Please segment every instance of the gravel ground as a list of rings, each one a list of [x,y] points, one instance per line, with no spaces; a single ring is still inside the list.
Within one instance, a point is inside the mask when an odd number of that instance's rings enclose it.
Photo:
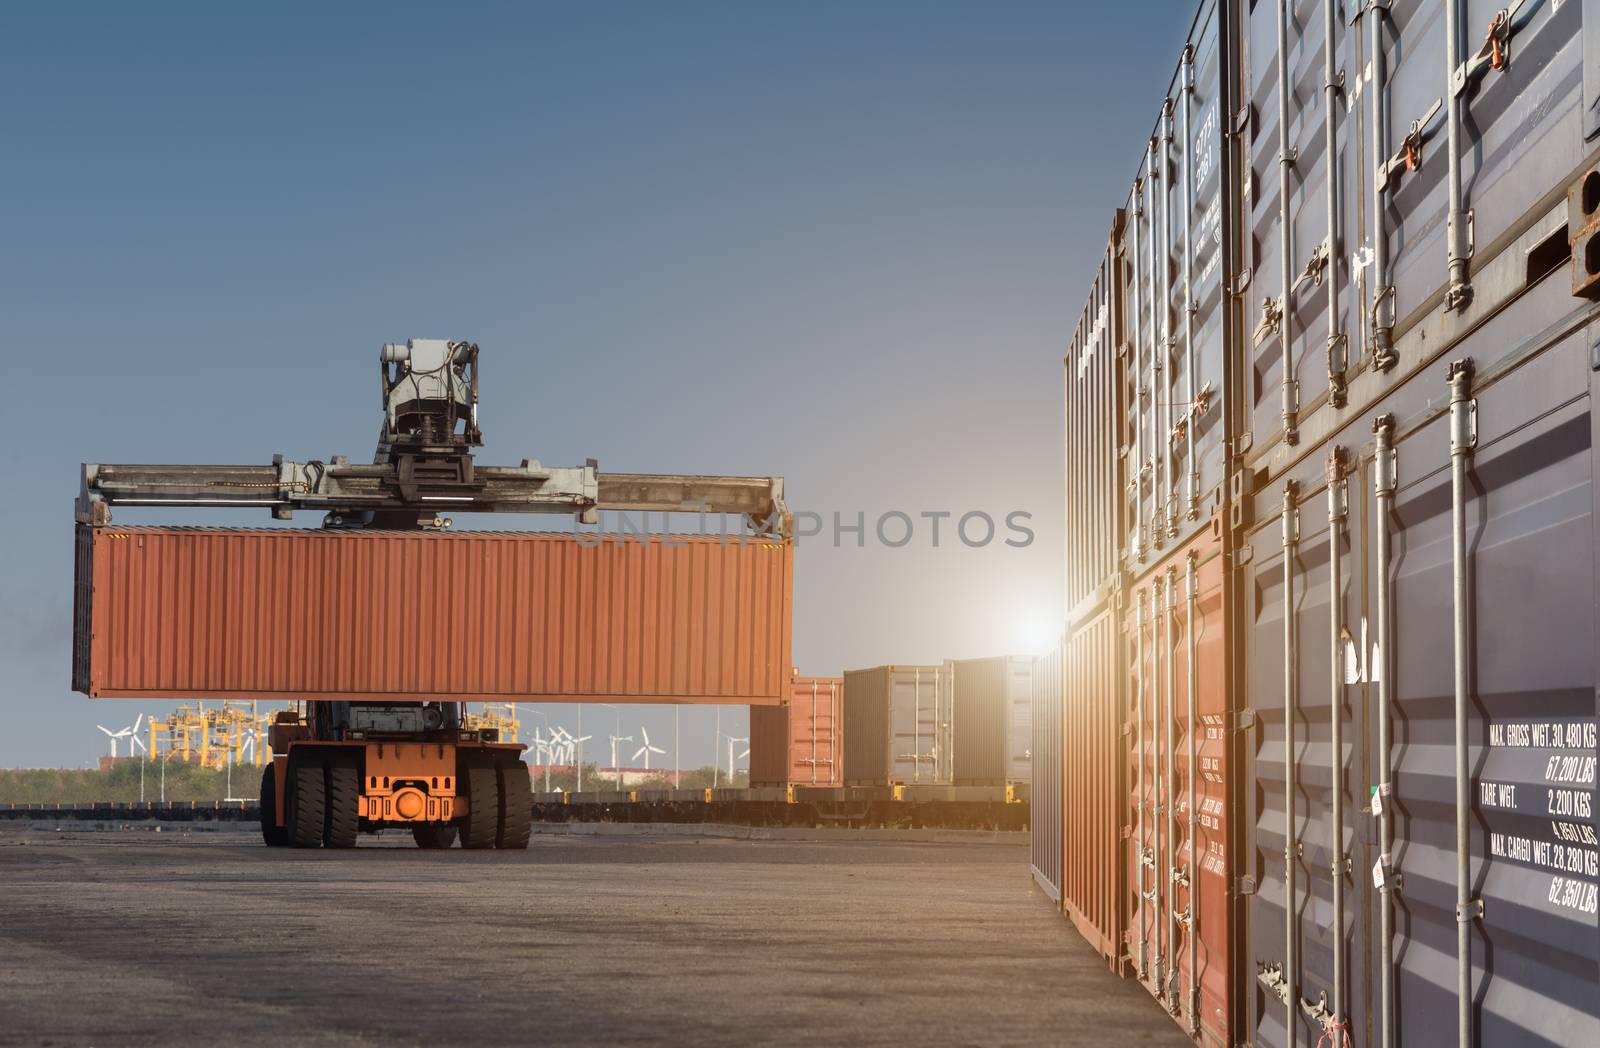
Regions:
[[[847,1045],[1185,1045],[1187,1040],[1141,988],[1113,976],[1030,882],[1026,841],[998,835],[900,841],[823,831],[763,838],[675,833],[539,834],[527,852],[420,852],[401,837],[367,838],[351,853],[267,849],[240,832],[197,832],[170,825],[115,832],[0,826],[0,1045],[270,1044]]]

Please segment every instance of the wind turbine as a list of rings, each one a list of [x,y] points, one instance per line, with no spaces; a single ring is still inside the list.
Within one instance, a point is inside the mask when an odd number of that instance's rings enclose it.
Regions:
[[[132,726],[127,726],[115,732],[97,723],[96,728],[108,737],[109,743],[110,757],[115,761],[117,754],[117,740],[123,738],[132,736],[133,730]],[[132,749],[132,743],[129,744],[130,756]]]
[[[634,741],[632,736],[610,735],[612,763],[612,769],[617,776],[619,791],[622,786],[622,771],[619,765],[618,748],[618,742]]]
[[[649,739],[647,729],[641,724],[641,732],[644,742],[640,749],[634,753],[631,759],[636,760],[643,756],[645,769],[648,774],[650,768],[650,757],[651,753],[664,755],[665,751],[652,745]]]
[[[560,742],[563,753],[563,763],[569,763],[574,765],[578,776],[578,787],[581,792],[582,767],[581,744],[591,739],[591,735],[584,735],[574,736],[563,727],[559,727],[555,730],[560,734]]]
[[[535,727],[533,739],[538,762],[543,765],[545,773],[545,792],[550,792],[551,765],[554,759],[559,741],[558,737],[554,735],[548,739],[542,736],[539,729]]]
[[[728,782],[732,785],[735,770],[734,765],[736,759],[743,759],[749,756],[750,750],[746,747],[735,759],[734,750],[737,743],[749,743],[748,737],[742,738],[727,736],[729,767]]]

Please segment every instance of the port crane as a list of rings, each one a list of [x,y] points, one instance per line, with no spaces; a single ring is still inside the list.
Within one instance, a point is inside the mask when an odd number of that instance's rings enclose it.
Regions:
[[[469,341],[414,339],[380,348],[379,371],[383,416],[372,463],[354,463],[344,456],[298,462],[276,456],[266,465],[84,463],[74,516],[80,526],[110,525],[114,507],[264,508],[277,520],[291,520],[296,511],[321,512],[323,528],[444,529],[451,526],[446,512],[571,514],[581,523],[598,523],[600,511],[738,514],[751,532],[787,539],[792,529],[781,478],[601,472],[593,458],[580,466],[551,467],[529,458],[514,466],[481,465],[474,457],[483,440],[479,424],[479,346]],[[420,847],[505,848],[526,848],[531,834],[533,794],[521,744],[501,740],[497,729],[472,723],[459,702],[356,702],[309,700],[276,715],[267,732],[273,759],[264,769],[260,791],[262,835],[269,846],[350,848],[363,830],[408,826]]]

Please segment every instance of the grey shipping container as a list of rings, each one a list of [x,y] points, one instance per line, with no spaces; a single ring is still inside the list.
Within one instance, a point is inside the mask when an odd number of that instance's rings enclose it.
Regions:
[[[1000,785],[1030,782],[1032,691],[1033,658],[1022,656],[997,656],[983,659],[955,660],[950,664],[953,684],[952,713],[954,747],[952,777],[954,785]]]
[[[1120,349],[1124,360],[1121,432],[1123,471],[1097,498],[1126,506],[1117,560],[1137,576],[1206,528],[1223,498],[1229,475],[1223,404],[1230,299],[1223,224],[1228,208],[1222,138],[1229,116],[1224,95],[1224,64],[1218,6],[1207,2],[1197,16],[1157,120],[1139,160],[1133,188],[1120,210],[1115,241],[1125,297],[1111,312],[1127,317]]]
[[[1246,966],[1254,974],[1244,1020],[1255,1045],[1307,1044],[1346,1031],[1354,1045],[1600,1045],[1600,939],[1595,912],[1600,860],[1594,817],[1597,694],[1593,388],[1600,332],[1595,305],[1578,298],[1600,201],[1583,210],[1600,106],[1600,3],[1524,4],[1505,20],[1486,4],[1419,0],[1405,5],[1261,4],[1240,12],[1244,208],[1249,250],[1238,282],[1254,329],[1244,342],[1253,400],[1239,447],[1233,522],[1242,526],[1243,687],[1255,716],[1249,788]]]
[[[849,786],[883,786],[901,784],[947,784],[951,782],[951,689],[949,665],[888,666],[845,672],[844,705],[844,785]]]
[[[1119,500],[1102,497],[1120,470],[1118,439],[1122,367],[1117,348],[1121,340],[1120,316],[1121,278],[1114,251],[1122,217],[1119,212],[1093,287],[1064,359],[1065,444],[1075,451],[1065,459],[1065,518],[1068,533],[1075,537],[1064,563],[1066,606],[1070,619],[1089,613],[1109,598],[1118,570],[1117,556],[1120,541]]]
[[[1207,710],[1199,770],[1211,807],[1185,813],[1214,834],[1228,867],[1228,933],[1203,963],[1231,968],[1225,1018],[1194,1006],[1170,966],[1153,987],[1197,1039],[1216,1044],[1370,1046],[1600,1044],[1600,834],[1595,820],[1600,637],[1594,396],[1600,360],[1600,10],[1598,0],[1356,2],[1207,0],[1200,5],[1128,194],[1113,213],[1112,236],[1067,359],[1067,602],[1069,624],[1089,623],[1210,527],[1224,548],[1219,653],[1227,699]],[[1117,875],[1123,897],[1182,872],[1159,864],[1148,873]],[[1074,896],[1073,830],[1067,827],[1062,896]],[[1108,466],[1095,425],[1115,426],[1118,445]],[[1111,369],[1119,391],[1101,395],[1097,365]]]
[[[1284,1017],[1292,1013],[1302,1042],[1321,1033],[1297,1002],[1323,1000],[1349,1018],[1356,1044],[1382,1044],[1386,1012],[1397,1044],[1457,1044],[1458,977],[1467,979],[1468,1035],[1484,1046],[1600,1044],[1600,936],[1597,932],[1596,758],[1597,622],[1593,354],[1600,332],[1593,310],[1576,327],[1567,282],[1548,278],[1449,356],[1474,362],[1471,370],[1437,364],[1332,438],[1335,515],[1330,529],[1327,461],[1305,460],[1257,495],[1247,568],[1251,583],[1248,680],[1263,725],[1254,760],[1254,858],[1258,890],[1250,905],[1250,946],[1257,967],[1269,974],[1254,993],[1256,1044],[1285,1044]],[[1294,746],[1286,752],[1282,698],[1289,684]],[[1285,824],[1293,814],[1293,880],[1285,875]],[[1335,709],[1342,734],[1336,775],[1330,758]],[[1281,522],[1287,495],[1290,545]],[[1453,374],[1459,406],[1449,406]]]
[[[1062,673],[1062,650],[1058,648],[1035,660],[1032,677],[1033,700],[1030,723],[1033,786],[1030,792],[1030,865],[1035,880],[1051,899],[1059,904],[1062,897],[1063,830],[1062,811],[1063,796]]]

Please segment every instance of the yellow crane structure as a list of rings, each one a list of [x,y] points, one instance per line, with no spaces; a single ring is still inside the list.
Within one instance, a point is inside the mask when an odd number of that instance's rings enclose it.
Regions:
[[[148,720],[148,751],[152,759],[197,762],[203,767],[220,769],[232,764],[248,764],[258,767],[265,765],[270,756],[266,742],[266,730],[271,714],[259,712],[255,702],[221,701],[216,707],[209,707],[203,702],[180,705],[164,718],[152,717]]]
[[[502,743],[519,743],[520,721],[517,716],[517,704],[513,702],[483,703],[479,711],[468,709],[464,716],[464,726],[469,730],[494,730],[498,732],[497,740]]]

